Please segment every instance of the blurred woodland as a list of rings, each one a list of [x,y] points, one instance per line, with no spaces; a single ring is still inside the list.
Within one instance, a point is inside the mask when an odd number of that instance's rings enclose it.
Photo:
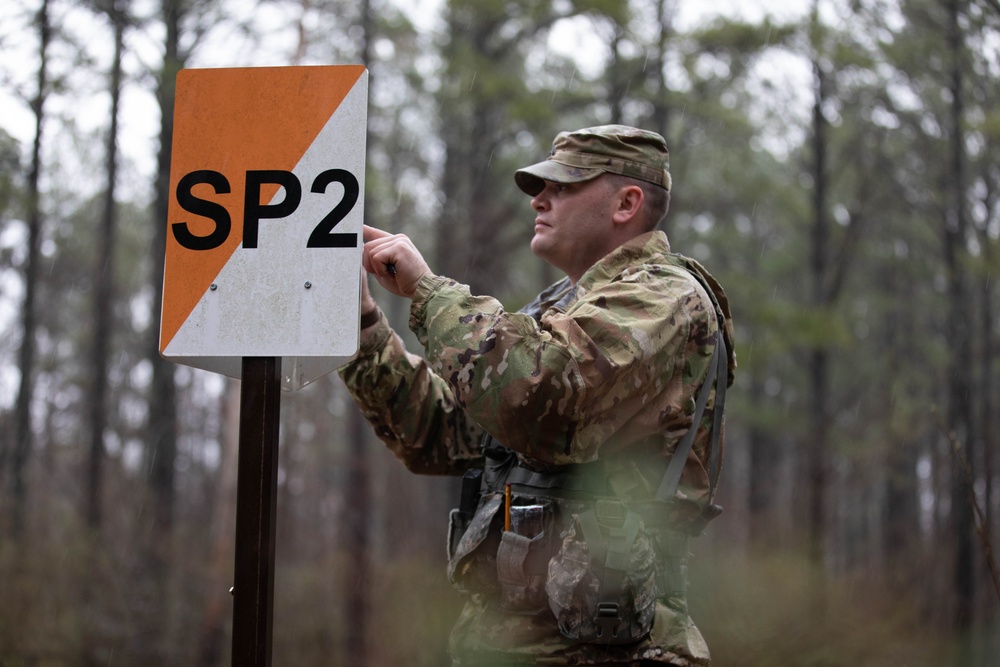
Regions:
[[[990,548],[1000,536],[1000,288],[992,274],[1000,268],[1000,2],[996,0],[800,0],[753,12],[710,11],[697,0],[59,0],[6,2],[0,30],[0,274],[0,667],[229,665],[239,382],[164,361],[157,352],[175,74],[187,67],[362,63],[371,71],[365,211],[368,224],[413,236],[436,270],[517,308],[558,277],[528,251],[533,213],[512,180],[513,169],[543,158],[557,130],[619,121],[660,131],[670,144],[675,192],[666,230],[675,250],[701,260],[727,289],[736,319],[739,368],[730,396],[721,503],[727,510],[694,545],[690,605],[720,667],[1000,665],[1000,590]],[[273,662],[285,666],[446,666],[446,636],[460,603],[444,575],[446,513],[458,499],[454,480],[411,476],[374,438],[333,374],[282,398]],[[376,294],[398,331],[406,332],[407,303]],[[147,146],[127,137],[140,120],[152,126]],[[581,35],[569,48],[556,48],[555,35]]]

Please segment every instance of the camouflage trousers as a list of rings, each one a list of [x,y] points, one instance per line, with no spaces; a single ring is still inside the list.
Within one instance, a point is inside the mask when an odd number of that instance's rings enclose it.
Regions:
[[[561,636],[552,614],[533,616],[505,614],[481,596],[472,596],[457,619],[449,640],[449,652],[453,660],[452,667],[539,667],[547,665],[565,667],[635,666],[646,667],[711,667],[711,661],[707,646],[686,612],[686,606],[681,598],[673,598],[657,603],[657,618],[650,636],[634,644],[616,645],[580,644]]]

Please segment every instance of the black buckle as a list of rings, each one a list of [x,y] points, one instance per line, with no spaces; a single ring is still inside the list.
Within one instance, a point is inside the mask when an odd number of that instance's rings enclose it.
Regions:
[[[611,602],[598,603],[597,611],[593,620],[598,629],[598,639],[609,641],[617,637],[616,629],[622,620],[619,613],[619,604]],[[606,634],[611,636],[606,638]]]

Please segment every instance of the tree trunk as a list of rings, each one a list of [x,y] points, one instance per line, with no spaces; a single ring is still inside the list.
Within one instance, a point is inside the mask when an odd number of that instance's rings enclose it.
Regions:
[[[921,319],[906,296],[911,287],[908,280],[890,265],[874,279],[886,287],[886,292],[891,297],[881,333],[882,341],[878,347],[889,351],[884,380],[884,406],[881,414],[889,416],[885,431],[888,436],[884,462],[885,470],[881,480],[884,487],[884,501],[882,523],[883,570],[887,583],[896,590],[909,590],[918,575],[914,554],[919,547],[920,533],[920,513],[917,471],[920,448],[914,441],[907,446],[890,446],[894,443],[904,442],[914,437],[893,428],[895,405],[909,405],[915,398],[909,394],[916,389],[899,381],[912,359],[917,358],[918,354],[911,332],[919,330]]]
[[[208,565],[210,587],[207,591],[198,642],[197,667],[219,667],[225,645],[225,628],[232,609],[231,597],[228,591],[233,579],[234,550],[233,533],[235,524],[236,510],[240,415],[240,383],[234,380],[227,380],[222,400],[222,432],[220,437],[221,457],[217,490],[211,522],[211,545]]]
[[[370,428],[357,406],[351,406],[348,411],[349,427],[349,461],[346,485],[346,508],[344,526],[348,558],[348,571],[342,586],[346,587],[344,619],[350,619],[350,625],[345,638],[346,664],[362,667],[369,665],[368,641],[370,577],[369,573],[371,508],[372,500],[370,489],[368,458],[366,450],[367,436]]]
[[[94,269],[93,334],[92,373],[93,390],[88,398],[90,405],[90,445],[88,467],[86,519],[92,530],[99,530],[101,522],[101,501],[102,469],[104,454],[104,432],[107,421],[105,410],[108,381],[107,361],[112,329],[114,286],[114,254],[116,239],[117,214],[115,194],[118,161],[117,148],[119,107],[121,93],[122,63],[126,17],[123,0],[117,0],[108,12],[113,25],[115,50],[110,79],[110,119],[106,147],[106,185],[98,245],[98,258]]]
[[[968,225],[965,200],[965,136],[963,126],[964,109],[962,59],[962,35],[959,23],[959,0],[950,0],[947,7],[949,19],[947,38],[951,61],[949,88],[951,95],[950,118],[950,166],[948,183],[951,205],[944,222],[943,240],[949,294],[948,340],[951,353],[948,388],[948,435],[969,460],[973,460],[971,375],[973,364],[968,313],[972,312],[963,259]],[[953,563],[954,627],[960,631],[968,630],[972,622],[974,591],[973,515],[970,503],[972,484],[953,452],[952,460],[951,505],[955,559]]]
[[[623,124],[623,106],[629,83],[627,74],[620,58],[620,45],[624,32],[624,28],[616,22],[613,24],[614,35],[609,46],[610,54],[610,62],[608,70],[608,96],[606,101],[610,112],[610,124]]]
[[[173,115],[176,75],[184,65],[179,49],[180,27],[184,9],[183,0],[163,0],[162,11],[166,34],[163,64],[158,83],[157,98],[161,114],[160,136],[154,204],[154,233],[151,251],[153,263],[151,281],[154,288],[153,321],[149,337],[147,354],[152,366],[152,380],[147,438],[147,467],[149,483],[154,497],[154,522],[158,532],[169,533],[173,522],[174,490],[174,463],[176,455],[177,428],[176,423],[176,388],[174,382],[175,365],[164,360],[159,353],[159,325],[162,303],[162,282],[166,243],[171,151],[173,132]]]
[[[137,663],[153,667],[165,667],[169,663],[167,638],[170,623],[169,576],[175,500],[174,473],[177,443],[177,399],[173,364],[163,359],[159,353],[159,326],[162,303],[162,281],[165,256],[176,73],[185,65],[179,48],[181,26],[186,4],[183,0],[162,0],[161,9],[165,32],[164,57],[156,92],[161,115],[154,203],[153,236],[151,248],[151,284],[153,289],[152,322],[147,341],[147,356],[152,368],[145,447],[147,479],[151,498],[151,532],[145,534],[138,559],[134,600],[136,622],[139,629],[131,648]]]
[[[773,546],[773,538],[777,531],[775,511],[775,476],[780,464],[780,454],[773,440],[773,434],[758,426],[750,426],[748,433],[749,455],[748,505],[750,542],[753,546],[765,548]],[[764,396],[763,382],[753,366],[749,380],[749,396],[756,397]]]
[[[35,132],[27,188],[27,201],[28,250],[23,273],[25,292],[21,315],[21,344],[19,354],[20,378],[14,416],[15,428],[11,462],[12,510],[12,527],[15,535],[20,537],[25,527],[27,502],[27,463],[32,446],[31,407],[33,396],[33,377],[35,364],[37,316],[35,304],[39,277],[39,258],[42,235],[42,217],[39,188],[44,107],[48,88],[47,58],[52,29],[50,23],[48,0],[42,0],[37,17],[39,41],[39,63],[37,75],[37,94],[31,105],[35,118]]]
[[[344,526],[346,535],[348,563],[344,614],[343,618],[350,619],[350,627],[345,638],[346,664],[362,667],[369,667],[368,641],[370,582],[369,568],[372,514],[372,502],[369,477],[369,459],[366,447],[367,437],[370,429],[363,415],[356,405],[351,405],[348,410],[349,455],[345,497],[347,501]],[[363,0],[361,8],[362,36],[361,53],[362,61],[366,66],[370,65],[373,22],[370,0]],[[368,140],[372,136],[369,129]]]
[[[827,346],[820,341],[809,352],[810,403],[809,424],[809,441],[807,445],[807,473],[805,477],[809,484],[807,543],[811,558],[819,565],[823,560],[826,532],[826,496],[828,481],[827,461],[828,453],[827,433],[828,419],[828,380],[829,354]],[[827,213],[827,122],[823,109],[827,94],[826,76],[820,61],[820,38],[816,36],[814,60],[815,94],[813,109],[813,181],[813,220],[811,266],[813,307],[823,317],[828,316],[831,299],[827,289],[827,258],[829,254],[829,219]],[[814,8],[814,31],[820,32],[818,8]]]
[[[667,99],[668,89],[664,70],[667,54],[667,46],[672,29],[672,20],[671,9],[667,7],[668,0],[657,0],[657,23],[658,27],[656,56],[654,64],[655,70],[653,77],[656,84],[656,92],[653,102],[653,109],[651,121],[651,128],[669,141],[669,104]]]
[[[997,421],[994,411],[997,389],[994,371],[997,347],[993,324],[995,320],[993,301],[992,276],[988,274],[981,279],[981,306],[980,327],[982,338],[982,348],[980,364],[981,372],[981,385],[979,391],[979,409],[984,488],[983,496],[984,518],[986,529],[991,531],[993,524],[993,499],[994,495],[993,482],[997,467],[995,455],[998,442],[996,435]],[[981,240],[986,250],[987,266],[993,266],[995,253],[992,245],[993,241],[984,233]]]
[[[994,306],[994,279],[991,268],[987,268],[977,276],[980,308],[979,318],[980,344],[980,358],[976,368],[979,372],[977,391],[977,416],[981,461],[973,463],[974,469],[982,470],[982,529],[994,550],[994,481],[997,471],[996,449],[999,443],[996,435],[997,421],[994,411],[996,403],[997,387],[994,370],[997,356],[997,338],[994,328],[996,313]],[[978,176],[986,189],[979,202],[985,211],[985,220],[977,229],[979,241],[982,248],[982,267],[997,267],[997,247],[990,230],[990,221],[1000,219],[1000,194],[997,187],[999,179],[991,176],[991,171],[995,166],[995,161],[987,159]],[[996,593],[987,592],[988,587],[982,586],[984,594],[980,602],[981,613],[988,616],[996,603]],[[985,156],[997,155],[998,141],[990,136],[986,141]]]
[[[109,81],[110,119],[106,141],[105,169],[106,187],[97,238],[96,262],[93,268],[93,277],[91,379],[91,390],[87,398],[90,432],[90,443],[87,465],[85,521],[91,532],[87,536],[86,561],[92,569],[97,566],[97,556],[101,538],[102,511],[101,494],[105,451],[104,436],[107,420],[105,409],[108,390],[108,352],[113,329],[114,269],[117,217],[115,191],[117,180],[117,142],[124,42],[127,15],[125,10],[126,0],[117,0],[105,10],[111,22],[114,35],[114,54]],[[96,667],[104,661],[100,652],[103,637],[100,622],[92,613],[83,618],[84,635],[82,665]],[[91,610],[101,609],[100,586],[96,580],[89,579],[84,582],[83,593],[84,604]]]
[[[466,121],[457,105],[441,105],[440,137],[445,147],[444,163],[441,182],[442,210],[435,230],[434,271],[464,282],[465,276],[467,238],[465,220],[464,204],[468,199],[466,192],[467,170],[471,168],[470,157],[465,151]],[[449,65],[443,75],[444,81],[443,86],[465,87],[472,85],[462,80],[461,75],[452,71],[464,30],[452,11],[448,18],[449,39],[443,54]]]

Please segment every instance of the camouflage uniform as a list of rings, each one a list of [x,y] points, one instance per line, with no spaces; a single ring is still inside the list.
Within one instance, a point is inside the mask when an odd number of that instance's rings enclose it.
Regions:
[[[720,318],[731,350],[732,336],[727,299],[718,284],[694,261],[671,253],[665,233],[649,232],[622,245],[588,270],[574,287],[566,279],[548,289],[520,313],[507,312],[494,298],[471,295],[467,287],[441,276],[422,277],[412,303],[409,326],[426,349],[424,358],[409,353],[382,317],[365,341],[356,360],[340,371],[345,383],[385,444],[415,473],[456,474],[485,466],[484,449],[503,443],[520,469],[550,474],[579,469],[600,480],[602,494],[636,506],[653,497],[673,448],[691,426],[696,394],[708,371]],[[567,638],[564,620],[572,624],[575,600],[588,592],[570,591],[567,582],[585,580],[588,549],[579,517],[594,501],[564,494],[556,500],[518,485],[512,504],[546,503],[547,548],[541,571],[523,586],[509,585],[497,556],[503,501],[502,492],[487,488],[449,563],[449,577],[470,596],[450,638],[455,665],[582,664],[634,664],[640,661],[685,666],[710,664],[708,648],[688,615],[682,586],[669,591],[647,587],[634,597],[648,619],[641,640],[611,647]],[[711,499],[707,464],[713,393],[666,522],[681,536]],[[627,556],[630,580],[653,582],[657,530],[643,531]],[[683,568],[686,542],[672,560]],[[533,182],[522,175],[517,184],[527,191]],[[557,623],[555,610],[568,612]]]

